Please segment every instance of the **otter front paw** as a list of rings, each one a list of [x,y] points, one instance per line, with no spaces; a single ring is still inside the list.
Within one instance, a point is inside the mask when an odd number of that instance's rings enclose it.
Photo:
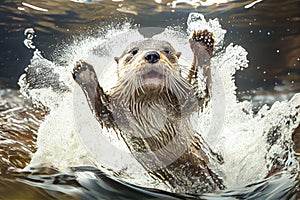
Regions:
[[[214,44],[213,34],[210,32],[206,30],[198,30],[193,32],[190,39],[190,43],[193,49],[193,45],[194,47],[196,43],[200,43],[201,45],[205,47],[206,51],[212,56],[213,52],[213,48]]]
[[[77,61],[75,66],[73,69],[73,73],[72,71],[73,78],[77,83],[82,84],[93,81],[97,81],[97,77],[95,72],[93,66],[89,64],[82,60],[78,60],[80,61]]]

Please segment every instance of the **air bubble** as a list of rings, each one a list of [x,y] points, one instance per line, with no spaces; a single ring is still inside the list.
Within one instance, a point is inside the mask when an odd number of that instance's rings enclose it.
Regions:
[[[24,34],[26,38],[25,38],[24,42],[23,42],[26,47],[30,49],[34,49],[36,48],[32,41],[35,36],[36,38],[35,32],[33,28],[27,28],[26,30],[25,28]]]

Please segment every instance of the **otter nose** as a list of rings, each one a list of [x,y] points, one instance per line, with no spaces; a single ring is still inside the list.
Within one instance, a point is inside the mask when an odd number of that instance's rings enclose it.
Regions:
[[[155,63],[159,61],[160,57],[159,53],[156,51],[150,51],[145,54],[145,59],[150,63]]]

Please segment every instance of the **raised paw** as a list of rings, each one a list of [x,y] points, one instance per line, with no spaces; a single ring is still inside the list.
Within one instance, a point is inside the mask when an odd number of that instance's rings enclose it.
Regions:
[[[75,67],[73,69],[72,73],[74,80],[76,80],[81,72],[86,70],[86,67],[83,66],[87,66],[82,64],[85,63],[83,60],[79,60],[78,62],[77,60]]]
[[[75,67],[74,67],[72,72],[73,78],[76,82],[80,84],[81,83],[83,84],[88,82],[95,81],[97,82],[97,77],[95,72],[93,66],[89,64],[82,60],[78,60],[80,61],[77,61]]]
[[[194,31],[191,36],[190,40],[191,46],[194,43],[198,42],[205,46],[206,49],[208,53],[209,53],[211,57],[213,53],[213,49],[214,43],[213,34],[210,32],[206,30],[197,30],[199,31]]]

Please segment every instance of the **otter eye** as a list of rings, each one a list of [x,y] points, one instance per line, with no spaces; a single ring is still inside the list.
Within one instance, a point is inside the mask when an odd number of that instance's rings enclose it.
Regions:
[[[139,49],[138,48],[134,48],[129,52],[133,55],[137,54],[137,53]]]
[[[171,51],[167,48],[165,48],[164,51],[164,53],[169,54],[170,52]]]

